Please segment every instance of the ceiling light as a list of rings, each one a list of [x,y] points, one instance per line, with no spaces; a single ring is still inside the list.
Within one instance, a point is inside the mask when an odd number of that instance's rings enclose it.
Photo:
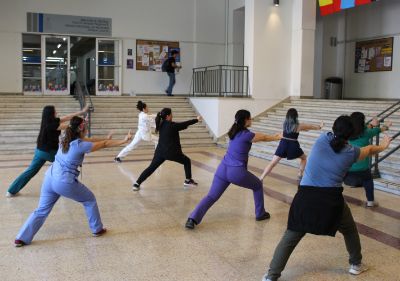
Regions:
[[[279,0],[273,0],[274,6],[277,6],[275,7],[279,6]]]
[[[64,41],[66,41],[68,39],[64,37],[63,40]]]
[[[57,46],[58,50],[62,45],[63,44],[58,44]]]
[[[58,52],[55,50],[53,50],[53,54],[56,54]]]

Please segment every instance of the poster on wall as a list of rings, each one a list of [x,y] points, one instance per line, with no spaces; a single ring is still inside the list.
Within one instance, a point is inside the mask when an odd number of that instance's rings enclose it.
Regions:
[[[180,52],[179,42],[165,41],[143,40],[136,40],[136,70],[157,71],[162,71],[161,68],[163,63],[171,54],[172,50],[176,50]],[[180,56],[178,55],[175,62],[180,62]]]
[[[356,42],[355,53],[355,73],[375,72],[382,71],[392,71],[393,45],[393,36],[388,38],[384,38],[366,41]]]
[[[127,69],[133,69],[134,67],[134,60],[132,59],[127,59]]]

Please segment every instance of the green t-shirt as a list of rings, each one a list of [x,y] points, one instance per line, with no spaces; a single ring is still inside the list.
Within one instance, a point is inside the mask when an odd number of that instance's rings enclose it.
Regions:
[[[349,140],[350,145],[356,146],[360,148],[367,146],[370,144],[370,139],[377,135],[381,132],[381,128],[368,128],[366,127],[362,135],[358,138],[353,140]],[[353,164],[349,171],[351,172],[360,171],[364,171],[369,169],[370,157],[368,157],[363,160],[357,162]]]

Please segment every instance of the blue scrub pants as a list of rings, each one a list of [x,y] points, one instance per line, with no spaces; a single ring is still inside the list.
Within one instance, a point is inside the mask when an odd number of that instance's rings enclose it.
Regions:
[[[29,167],[19,176],[18,176],[10,186],[8,190],[9,193],[14,194],[18,193],[39,171],[46,162],[46,161],[53,162],[54,162],[55,155],[57,151],[55,150],[50,152],[46,152],[38,149],[36,149],[34,155],[34,157]]]
[[[103,226],[100,215],[95,196],[85,185],[76,180],[71,183],[62,182],[56,177],[52,177],[52,170],[53,166],[51,166],[46,173],[44,182],[42,186],[38,208],[32,213],[19,232],[16,238],[17,240],[21,240],[26,244],[30,244],[35,235],[44,223],[47,217],[60,196],[64,196],[65,197],[81,203],[84,207],[89,224],[92,233],[96,233],[102,230]]]

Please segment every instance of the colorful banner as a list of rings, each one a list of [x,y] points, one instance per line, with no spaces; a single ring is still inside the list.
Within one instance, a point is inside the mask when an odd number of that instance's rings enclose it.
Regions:
[[[352,8],[356,6],[372,3],[373,2],[377,0],[319,0],[320,10],[321,15],[323,16],[337,12],[338,12],[345,9]]]

